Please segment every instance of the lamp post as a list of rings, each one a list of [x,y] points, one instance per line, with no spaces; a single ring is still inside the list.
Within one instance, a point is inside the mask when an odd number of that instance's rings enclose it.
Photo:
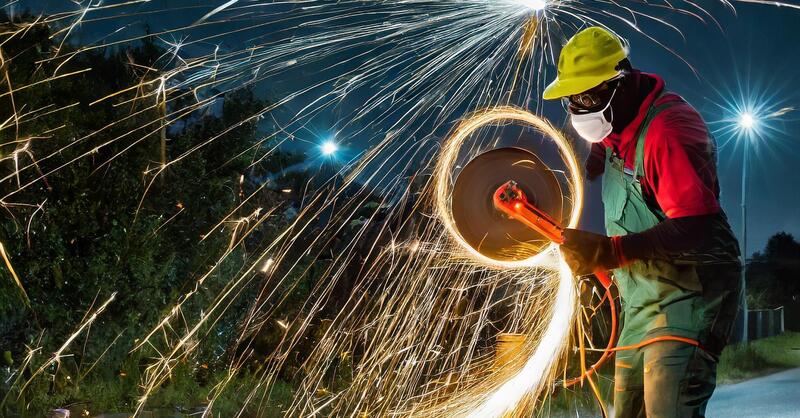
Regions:
[[[742,246],[741,250],[743,263],[740,282],[742,290],[743,325],[742,336],[742,341],[747,342],[749,337],[748,332],[749,325],[748,320],[748,307],[746,295],[746,270],[747,266],[746,262],[747,254],[747,224],[746,207],[747,185],[747,171],[749,151],[749,144],[756,127],[756,119],[751,113],[747,112],[740,113],[738,124],[744,135],[741,188],[741,199],[742,233],[741,238]]]

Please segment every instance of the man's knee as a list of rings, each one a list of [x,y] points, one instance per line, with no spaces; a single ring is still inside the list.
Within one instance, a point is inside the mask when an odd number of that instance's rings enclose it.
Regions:
[[[708,400],[713,392],[715,385],[715,363],[713,358],[701,349],[682,343],[674,342],[655,343],[653,349],[647,351],[645,358],[644,372],[645,394],[645,402],[648,417],[703,417]]]
[[[641,354],[636,350],[630,350],[629,352],[619,353],[615,362],[614,395],[614,414],[615,418],[641,418],[645,417],[644,403],[644,386],[642,372],[642,361]]]
[[[679,401],[679,405],[682,411],[685,411],[682,416],[704,417],[706,406],[716,387],[716,359],[702,349],[696,349],[694,354],[689,364],[686,377],[683,381]]]

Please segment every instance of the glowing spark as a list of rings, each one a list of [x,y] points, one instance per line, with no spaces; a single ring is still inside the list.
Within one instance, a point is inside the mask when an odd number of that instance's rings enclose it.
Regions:
[[[195,24],[198,24],[206,21],[212,16],[221,12],[226,9],[235,4],[239,0],[229,0],[229,1],[217,7],[205,15],[200,18]]]
[[[532,390],[536,389],[546,377],[553,366],[554,361],[562,352],[566,344],[575,311],[576,299],[575,287],[572,273],[564,261],[560,258],[559,280],[558,291],[551,316],[551,320],[546,329],[534,352],[521,370],[506,381],[502,386],[495,390],[483,404],[468,415],[469,418],[499,417],[509,411],[513,411],[517,404]]]
[[[0,255],[4,261],[6,266],[19,290],[20,290],[23,300],[27,306],[30,306],[30,302],[28,296],[22,283],[20,279],[17,275],[11,263],[10,257],[6,253],[4,245],[0,241]]]
[[[518,4],[531,9],[535,11],[540,11],[544,10],[547,6],[547,0],[513,0],[514,3]]]
[[[784,107],[772,113],[767,117],[771,118],[775,118],[783,116],[795,110],[794,109],[793,107]]]
[[[274,264],[275,263],[273,258],[268,258],[262,267],[261,270],[262,273],[268,273],[271,271]]]
[[[38,375],[46,370],[50,365],[60,365],[61,360],[64,356],[64,352],[80,334],[90,327],[105,310],[110,303],[116,298],[117,292],[113,292],[104,303],[93,312],[84,318],[83,322],[79,325],[78,329],[71,334],[59,348],[55,351],[50,359],[42,364],[36,371],[31,374],[27,381],[23,386],[23,388],[27,387],[35,378]]]

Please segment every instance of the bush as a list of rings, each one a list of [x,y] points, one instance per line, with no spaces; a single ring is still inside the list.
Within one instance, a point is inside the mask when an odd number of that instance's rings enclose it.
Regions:
[[[756,372],[764,369],[770,367],[769,361],[761,355],[754,345],[745,343],[728,346],[722,353],[718,367],[718,375],[721,380],[740,380],[746,378]]]
[[[748,343],[731,345],[725,348],[721,356],[717,371],[718,383],[728,383],[746,379],[765,374],[778,369],[796,367],[800,366],[800,333],[793,333],[789,332],[778,336],[752,341]]]

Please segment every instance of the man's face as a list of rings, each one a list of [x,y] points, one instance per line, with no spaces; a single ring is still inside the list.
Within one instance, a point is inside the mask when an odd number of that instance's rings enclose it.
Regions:
[[[562,98],[562,101],[567,111],[573,114],[579,114],[595,112],[599,111],[605,108],[612,96],[619,83],[620,78],[616,78],[611,80],[606,81],[595,87],[582,93]]]

